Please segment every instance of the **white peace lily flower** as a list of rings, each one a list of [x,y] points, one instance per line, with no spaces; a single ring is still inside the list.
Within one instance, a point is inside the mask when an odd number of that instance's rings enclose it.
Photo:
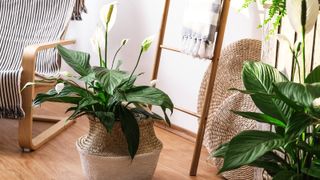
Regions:
[[[314,101],[312,103],[312,104],[315,109],[320,109],[320,98],[318,98],[314,99]]]
[[[156,78],[154,81],[153,79],[150,83],[151,86],[155,86],[158,82],[158,80]]]
[[[57,85],[56,83],[55,90],[57,93],[58,94],[62,93],[61,92],[64,88],[64,83],[58,83]]]
[[[106,24],[108,21],[108,33],[111,30],[115,23],[117,14],[117,4],[119,4],[115,1],[113,2],[103,6],[100,10],[100,18],[105,29],[106,28]]]
[[[95,51],[93,52],[98,52],[98,49],[100,46],[101,50],[104,50],[104,46],[105,40],[104,33],[101,27],[98,26],[92,37],[90,39],[91,44],[92,48]]]
[[[154,35],[152,36],[150,36],[145,39],[142,43],[141,45],[143,49],[144,52],[146,52],[150,47],[154,39]]]
[[[287,14],[289,18],[290,22],[292,26],[295,30],[297,32],[301,32],[302,30],[301,17],[301,13],[302,7],[301,9],[302,0],[287,0],[286,2]],[[306,0],[307,7],[306,18],[306,23],[305,27],[306,33],[307,33],[312,30],[313,27],[317,19],[319,7],[319,3],[318,0]]]
[[[277,34],[276,36],[275,34],[275,39],[277,39],[280,43],[284,43],[288,45],[290,48],[291,50],[292,48],[293,50],[292,45],[289,40],[286,36],[281,34]]]

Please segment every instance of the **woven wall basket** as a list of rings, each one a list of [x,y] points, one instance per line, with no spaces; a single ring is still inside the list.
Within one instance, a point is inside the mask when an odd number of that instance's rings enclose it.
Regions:
[[[261,57],[261,41],[257,40],[248,39],[244,39],[233,43],[229,45],[223,49],[219,63],[216,80],[210,105],[208,120],[205,133],[204,140],[204,145],[210,153],[215,147],[212,146],[212,142],[215,137],[213,135],[217,129],[219,129],[215,122],[217,112],[219,108],[226,99],[231,96],[236,92],[227,90],[231,88],[244,89],[241,76],[241,73],[244,61],[249,60],[255,61],[259,61]],[[206,72],[202,81],[199,93],[198,100],[198,113],[201,114],[207,85],[209,80],[210,68]]]
[[[90,127],[89,134],[81,137],[76,143],[77,148],[79,152],[83,170],[87,179],[94,180],[103,180],[107,179],[114,180],[148,180],[152,179],[163,145],[156,136],[153,127],[153,121],[149,119],[145,120],[138,120],[140,131],[140,142],[137,154],[133,160],[130,158],[125,137],[121,129],[120,123],[116,122],[111,133],[107,133],[106,128],[98,121],[89,116]]]
[[[259,61],[261,57],[261,40],[244,39],[228,45],[222,52],[217,73],[215,84],[211,101],[206,129],[204,139],[204,145],[210,153],[221,145],[227,142],[234,136],[243,130],[254,129],[256,128],[256,123],[252,121],[242,118],[233,114],[230,110],[256,111],[256,108],[250,98],[234,91],[227,91],[231,88],[244,89],[241,77],[241,73],[244,61],[248,60]],[[233,180],[249,180],[254,179],[254,175],[257,170],[250,167],[242,167],[242,168],[232,171],[224,173],[223,176],[228,179]],[[203,79],[200,90],[198,100],[198,112],[201,113],[210,72],[208,68]],[[222,159],[214,159],[213,163],[219,168],[221,168],[223,163]]]

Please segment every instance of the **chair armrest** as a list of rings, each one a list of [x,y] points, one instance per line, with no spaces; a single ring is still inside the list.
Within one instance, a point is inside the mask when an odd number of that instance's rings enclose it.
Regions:
[[[58,41],[46,43],[38,44],[27,46],[24,50],[22,58],[22,62],[23,74],[21,78],[21,82],[22,86],[28,82],[33,82],[35,78],[35,65],[38,52],[43,50],[48,49],[54,48],[58,45],[64,45],[75,44],[76,41],[74,40],[60,40]]]

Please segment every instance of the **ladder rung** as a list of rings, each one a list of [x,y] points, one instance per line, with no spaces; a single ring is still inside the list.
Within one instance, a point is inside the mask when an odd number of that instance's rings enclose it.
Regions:
[[[175,106],[174,109],[178,110],[179,111],[183,112],[192,116],[199,118],[202,117],[197,113],[193,112],[183,108]]]
[[[160,48],[171,51],[178,52],[178,53],[182,53],[179,49],[168,47],[164,45],[160,45]]]

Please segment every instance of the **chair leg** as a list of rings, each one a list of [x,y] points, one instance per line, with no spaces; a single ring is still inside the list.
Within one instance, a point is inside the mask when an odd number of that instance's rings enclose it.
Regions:
[[[69,121],[65,122],[66,118],[62,118],[44,117],[29,117],[25,116],[27,117],[20,121],[19,122],[19,144],[21,148],[22,148],[24,152],[27,152],[31,150],[35,150],[42,146],[44,144],[49,141],[55,137],[64,130],[72,125],[75,121]],[[35,120],[39,121],[48,122],[56,121],[58,123],[56,123],[46,130],[42,132],[38,135],[36,137],[32,137],[32,131],[33,121],[36,121]]]
[[[66,118],[60,118],[45,116],[33,116],[33,112],[32,101],[33,97],[31,96],[34,94],[35,88],[33,87],[29,87],[22,91],[22,107],[25,113],[25,117],[19,121],[19,144],[22,149],[26,152],[31,150],[35,150],[47,142],[52,139],[65,129],[74,123],[76,121],[71,121],[65,122]],[[52,122],[56,122],[56,124],[55,124],[35,137],[32,136],[33,122],[33,121],[37,120],[35,121]],[[26,73],[22,79],[27,78],[25,77],[29,74]],[[25,82],[29,82],[26,79]],[[31,76],[31,80],[33,79]]]

